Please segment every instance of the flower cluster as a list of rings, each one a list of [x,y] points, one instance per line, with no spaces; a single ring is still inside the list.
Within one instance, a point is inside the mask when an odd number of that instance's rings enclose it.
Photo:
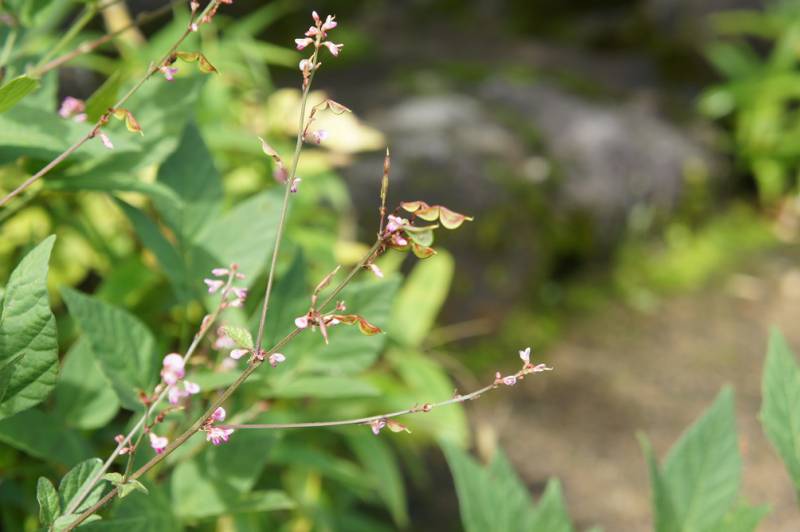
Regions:
[[[152,432],[149,433],[150,444],[151,446],[157,454],[162,454],[168,445],[169,441],[168,438],[159,436]]]
[[[401,202],[400,208],[412,214],[410,219],[400,216],[396,212],[387,216],[385,226],[380,236],[383,246],[402,251],[411,250],[419,258],[426,258],[432,256],[436,252],[431,246],[433,242],[433,231],[440,226],[451,230],[460,227],[464,221],[473,221],[472,217],[461,214],[439,205],[431,206],[421,200],[411,202]],[[438,224],[421,226],[413,225],[417,218],[429,222],[439,222]]]
[[[295,42],[297,50],[302,50],[314,42],[316,47],[325,46],[333,56],[338,56],[339,52],[343,47],[343,44],[337,44],[327,40],[327,32],[338,26],[334,16],[328,15],[323,23],[316,11],[312,11],[312,17],[315,23],[305,33],[305,37],[295,39]]]
[[[59,116],[65,119],[70,119],[70,118],[76,122],[85,122],[87,118],[85,111],[85,103],[83,100],[68,96],[63,100],[58,112]]]
[[[204,279],[209,294],[213,294],[221,291],[223,300],[222,304],[223,308],[228,307],[242,307],[248,294],[248,289],[233,286],[234,280],[241,280],[245,278],[244,274],[238,272],[238,265],[234,263],[228,268],[214,268],[211,272],[213,277]],[[229,299],[232,294],[233,297]]]
[[[175,405],[179,403],[181,399],[199,393],[200,389],[198,385],[192,382],[184,380],[185,372],[185,362],[182,356],[177,353],[170,353],[163,359],[161,375],[163,381],[168,389],[168,399],[170,404]]]
[[[507,386],[514,386],[518,380],[522,380],[527,375],[533,373],[537,373],[554,370],[552,368],[543,363],[533,365],[530,360],[531,348],[530,347],[519,351],[519,355],[523,363],[522,369],[516,373],[506,376],[502,376],[500,372],[496,372],[495,377],[495,385],[499,384],[503,384]]]
[[[224,408],[218,407],[214,412],[210,418],[208,418],[201,428],[202,431],[206,432],[206,439],[214,445],[218,445],[229,440],[230,435],[234,432],[234,429],[217,426],[213,424],[217,422],[223,422],[226,417],[226,412]]]
[[[394,432],[404,432],[411,433],[411,430],[404,425],[390,418],[378,418],[369,422],[369,425],[374,435],[379,435],[380,431],[385,427]]]

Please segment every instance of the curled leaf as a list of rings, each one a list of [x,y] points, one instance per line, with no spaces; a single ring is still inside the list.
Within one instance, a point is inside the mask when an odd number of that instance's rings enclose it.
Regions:
[[[217,69],[212,65],[202,53],[198,52],[176,52],[175,56],[183,61],[188,63],[197,62],[199,70],[204,73],[218,73]]]
[[[113,117],[119,120],[124,120],[127,129],[131,132],[138,133],[143,135],[142,129],[138,122],[130,111],[126,109],[122,108],[118,108],[113,110]]]
[[[350,314],[348,315],[335,315],[334,318],[345,324],[357,324],[361,333],[369,336],[379,334],[383,331],[380,328],[372,324],[362,317],[354,314]]]
[[[430,226],[423,228],[410,228],[406,231],[406,235],[414,242],[419,245],[424,247],[428,247],[432,245],[434,240],[434,234],[432,230],[439,226]]]
[[[404,425],[392,419],[386,419],[386,427],[393,432],[404,432],[411,433],[410,429]]]
[[[474,218],[453,211],[445,207],[441,206],[439,208],[439,219],[441,223],[445,228],[450,230],[458,228],[465,221],[472,221]]]
[[[455,229],[462,225],[464,221],[471,221],[475,218],[461,214],[439,205],[430,206],[426,203],[422,201],[413,201],[411,202],[401,202],[401,207],[408,212],[413,213],[419,218],[428,221],[434,221],[439,220],[444,227],[448,229]]]
[[[418,258],[423,259],[430,257],[436,254],[436,252],[433,248],[421,245],[415,242],[411,242],[411,248],[413,252]]]

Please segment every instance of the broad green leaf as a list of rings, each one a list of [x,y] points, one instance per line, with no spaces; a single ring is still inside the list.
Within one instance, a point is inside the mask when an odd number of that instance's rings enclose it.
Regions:
[[[184,130],[177,149],[160,166],[157,179],[159,183],[169,188],[182,199],[182,203],[176,211],[174,204],[155,201],[162,216],[169,221],[172,228],[181,239],[189,240],[220,215],[223,196],[221,180],[211,155],[196,126],[190,122]]]
[[[155,223],[140,210],[118,199],[117,204],[128,218],[145,247],[152,251],[156,257],[164,273],[170,281],[179,301],[188,301],[192,293],[198,290],[193,289],[189,282],[186,265],[184,259],[176,248],[166,238]]]
[[[365,429],[356,433],[347,433],[347,442],[364,468],[370,480],[386,506],[389,510],[395,523],[402,528],[408,525],[408,518],[406,496],[401,472],[395,456],[386,442],[380,437],[375,437]]]
[[[44,477],[39,477],[37,484],[37,491],[36,495],[39,506],[39,516],[40,524],[46,527],[53,523],[59,515],[61,511],[60,502],[58,495],[55,488],[50,480]]]
[[[150,391],[157,377],[156,345],[153,335],[140,320],[126,311],[71,289],[63,288],[62,294],[69,311],[86,335],[103,372],[109,380],[118,396],[123,407],[136,411],[142,407],[138,400],[137,390]]]
[[[296,367],[300,371],[341,375],[357,373],[369,367],[376,359],[385,345],[386,334],[365,336],[354,326],[338,325],[329,328],[330,343],[326,345],[318,331],[305,330],[284,351],[287,355],[287,361],[284,365],[288,368]],[[354,282],[343,290],[337,300],[343,300],[347,306],[347,311],[361,315],[370,322],[383,329],[389,324],[389,314],[392,300],[399,284],[398,277],[393,277],[380,282]]]
[[[32,456],[54,464],[65,465],[74,463],[92,453],[88,444],[76,431],[71,431],[57,418],[43,412],[36,408],[32,408],[0,421],[0,442],[20,450]]]
[[[65,530],[76,520],[77,520],[80,514],[74,513],[67,515],[63,515],[57,518],[53,526],[53,530],[56,532],[60,532]],[[94,514],[84,520],[80,527],[101,520],[101,516]]]
[[[83,337],[76,342],[66,355],[59,380],[54,391],[55,404],[54,413],[69,426],[81,429],[95,429],[106,425],[117,413],[120,405],[116,394],[100,368],[98,361],[92,352],[87,338]]]
[[[0,366],[4,366],[21,355],[25,355],[15,365],[0,403],[0,419],[9,416],[38,404],[48,395],[55,385],[58,366],[58,350],[55,319],[50,309],[46,284],[49,258],[56,236],[50,236],[28,253],[13,271],[6,286],[0,318]]]
[[[0,370],[0,403],[1,405],[10,386],[11,380],[17,365],[21,361],[24,356],[23,352],[16,357],[7,362]]]
[[[713,532],[755,532],[761,520],[768,514],[770,510],[768,506],[762,506],[754,507],[740,502],[738,506],[728,513],[719,525],[713,529]]]
[[[242,511],[241,503],[246,500],[247,495],[252,489],[268,459],[270,450],[279,434],[270,431],[242,430],[233,433],[227,443],[218,447],[207,444],[200,455],[192,459],[179,463],[172,474],[171,487],[173,506],[176,515],[183,518],[197,518],[208,517],[234,511]]]
[[[39,84],[38,81],[26,75],[23,75],[12,80],[0,87],[0,114],[6,111],[14,106],[26,96],[37,88]]]
[[[390,336],[401,344],[409,346],[419,346],[433,327],[437,316],[448,294],[454,271],[454,262],[451,255],[440,249],[437,256],[417,263],[400,290],[393,305],[391,323],[389,330]]]
[[[132,480],[122,483],[117,486],[118,490],[117,495],[121,499],[126,497],[135,491],[139,491],[147,494],[148,492],[147,488],[140,482],[136,480]]]
[[[104,82],[89,98],[86,102],[85,111],[89,122],[96,122],[109,108],[113,107],[116,102],[121,82],[121,76],[119,70],[107,78]]]
[[[741,460],[737,444],[733,392],[729,389],[723,389],[714,403],[698,421],[692,425],[672,448],[665,461],[664,478],[671,494],[677,518],[683,531],[706,530],[720,521],[733,505],[736,500],[740,484],[741,472]]]
[[[290,433],[277,444],[273,453],[270,458],[270,464],[286,466],[293,470],[312,471],[345,485],[351,490],[366,496],[374,493],[374,486],[372,482],[356,464],[332,453],[333,449],[328,452],[314,447],[308,442],[306,437],[296,438]]]
[[[655,532],[680,532],[681,529],[678,520],[669,487],[666,482],[660,469],[652,447],[649,441],[644,435],[640,434],[639,437],[640,444],[648,466],[651,488],[651,502],[653,517],[653,527]]]
[[[795,487],[795,491],[800,497],[800,372],[793,352],[780,332],[773,328],[770,337],[762,383],[762,402],[760,417],[765,433],[783,460]]]
[[[140,492],[133,492],[122,500],[117,501],[113,510],[111,517],[97,523],[93,523],[89,530],[114,532],[122,530],[126,532],[172,532],[182,529],[173,513],[170,501],[163,489],[151,484],[147,485],[148,494]]]
[[[282,382],[279,386],[269,392],[269,396],[277,398],[325,398],[329,399],[355,397],[372,397],[380,395],[380,390],[368,383],[354,378],[331,376],[302,376]]]
[[[59,485],[58,492],[62,507],[65,511],[71,507],[84,485],[88,482],[98,473],[102,466],[102,461],[98,458],[92,458],[79,463],[75,466],[64,476]],[[97,502],[102,495],[104,487],[104,481],[100,480],[92,489],[85,498],[73,511],[79,513],[85,510]]]

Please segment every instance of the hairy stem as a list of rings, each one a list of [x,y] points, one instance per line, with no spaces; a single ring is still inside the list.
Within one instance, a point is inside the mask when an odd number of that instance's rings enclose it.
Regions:
[[[106,112],[85,135],[35,174],[26,180],[15,189],[0,200],[0,207],[4,206],[15,197],[28,188],[77,150],[86,142],[94,137],[111,114]],[[132,95],[149,79],[158,71],[160,66],[169,58],[192,32],[188,26],[165,55],[156,63],[151,64],[146,73],[133,88],[114,104],[113,109],[118,108],[125,104]],[[202,20],[203,16],[219,3],[219,0],[214,0],[208,4],[204,10],[194,20]]]

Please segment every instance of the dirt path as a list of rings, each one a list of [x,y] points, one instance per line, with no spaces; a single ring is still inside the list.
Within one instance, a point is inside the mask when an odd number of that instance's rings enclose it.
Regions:
[[[507,396],[513,405],[477,404],[472,412],[477,427],[492,425],[499,431],[499,441],[535,494],[549,475],[562,479],[571,513],[581,531],[592,525],[601,525],[606,532],[651,530],[649,485],[645,466],[635,433],[641,429],[651,438],[661,459],[683,430],[709,406],[723,385],[730,384],[735,388],[740,445],[744,462],[744,495],[750,503],[771,505],[772,511],[759,530],[766,532],[800,531],[800,517],[788,474],[761,431],[757,416],[761,401],[760,382],[769,326],[778,325],[797,352],[800,348],[800,252],[783,252],[760,257],[750,265],[697,293],[666,300],[657,312],[645,314],[620,306],[581,320],[561,343],[548,352],[548,361],[558,369],[535,385],[529,384]]]

